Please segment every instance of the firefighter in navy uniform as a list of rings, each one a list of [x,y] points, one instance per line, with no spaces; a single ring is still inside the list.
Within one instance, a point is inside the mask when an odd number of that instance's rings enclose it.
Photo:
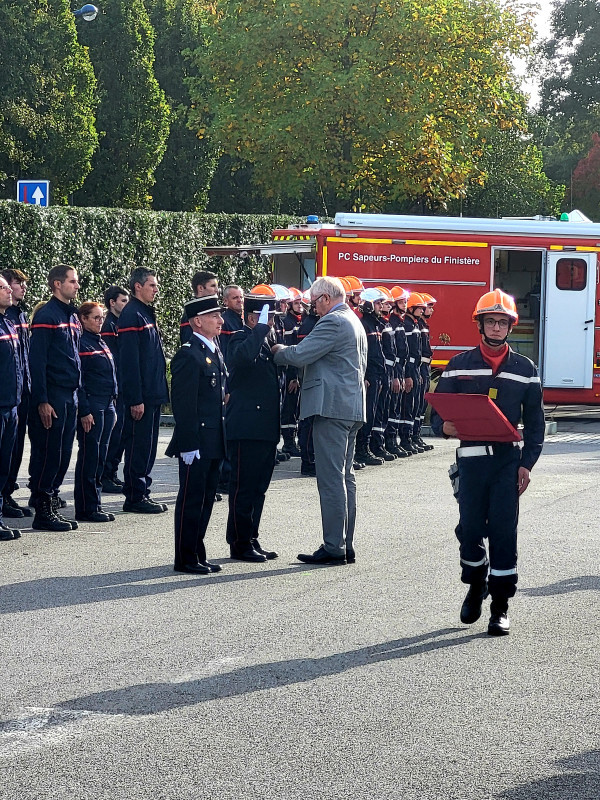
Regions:
[[[422,381],[420,368],[422,351],[421,332],[418,324],[418,320],[427,305],[419,293],[411,292],[407,301],[407,310],[404,317],[403,323],[408,345],[408,358],[405,373],[405,385],[402,399],[401,418],[399,428],[402,448],[415,454],[424,452],[423,448],[419,446],[413,438],[415,421],[419,408],[419,400]]]
[[[227,364],[227,349],[230,337],[237,331],[242,329],[244,325],[243,316],[243,291],[241,287],[237,285],[230,285],[224,288],[223,294],[224,310],[222,314],[223,319],[223,323],[219,337],[219,348],[225,362]]]
[[[23,370],[20,353],[18,333],[11,320],[7,318],[6,312],[12,303],[12,290],[7,280],[0,276],[0,373],[2,377],[2,388],[0,392],[0,541],[8,541],[20,538],[19,530],[5,526],[2,519],[4,488],[9,477],[11,460],[17,431],[18,421],[17,411],[21,396],[23,381]]]
[[[167,456],[179,458],[179,488],[175,509],[175,548],[174,571],[195,574],[207,574],[221,570],[220,565],[208,561],[204,541],[213,508],[222,460],[226,453],[225,423],[226,381],[227,374],[224,362],[216,343],[222,324],[221,307],[215,294],[188,301],[184,307],[192,337],[179,350],[171,362],[171,393],[175,428],[166,452]]]
[[[81,387],[78,391],[78,420],[77,429],[78,451],[75,472],[74,500],[76,520],[83,522],[99,523],[115,521],[114,514],[102,510],[101,501],[102,478],[110,440],[116,417],[115,402],[118,392],[116,371],[111,351],[100,335],[104,319],[104,308],[92,300],[82,304],[78,313],[83,330],[79,344],[79,353],[82,371]]]
[[[231,337],[228,354],[228,361],[230,397],[226,412],[228,452],[231,463],[231,478],[229,490],[229,511],[226,536],[232,558],[252,562],[263,562],[277,557],[277,553],[263,549],[259,541],[259,527],[266,494],[273,472],[280,433],[280,391],[278,374],[270,348],[275,342],[273,329],[277,299],[274,290],[265,285],[258,285],[245,298],[246,326]]]
[[[75,436],[77,409],[77,390],[80,386],[81,368],[78,352],[81,328],[73,302],[77,295],[79,284],[76,270],[67,265],[57,265],[50,270],[47,281],[53,295],[34,315],[31,325],[30,353],[31,401],[29,416],[29,436],[31,444],[29,471],[30,504],[36,509],[32,525],[35,530],[58,531],[74,530],[78,527],[77,523],[62,516],[59,511],[60,506],[59,491],[69,465]]]
[[[404,390],[406,365],[408,358],[408,347],[403,322],[409,292],[398,286],[394,286],[390,291],[392,295],[393,302],[389,318],[389,323],[395,337],[396,362],[394,370],[394,376],[398,381],[399,393],[392,393],[388,421],[386,429],[386,449],[401,459],[412,455],[412,450],[408,451],[401,447],[399,437],[399,428],[401,420],[402,399]]]
[[[433,450],[433,445],[426,443],[421,436],[421,428],[424,420],[427,403],[424,395],[429,391],[431,380],[431,361],[433,354],[430,339],[429,321],[433,313],[436,300],[429,294],[421,293],[422,298],[427,304],[422,315],[417,321],[421,332],[421,363],[420,367],[421,383],[419,394],[419,405],[413,429],[413,441],[425,451]]]
[[[120,286],[112,285],[104,292],[104,303],[107,311],[101,332],[102,339],[111,351],[117,378],[117,384],[121,384],[118,331],[118,320],[129,299],[129,293]],[[102,481],[102,491],[106,493],[122,493],[123,483],[118,477],[118,468],[123,455],[122,433],[126,411],[120,391],[115,402],[116,421],[110,437]]]
[[[520,496],[529,484],[531,471],[542,451],[545,427],[541,385],[536,366],[526,357],[512,351],[506,342],[513,325],[519,321],[514,299],[499,289],[482,295],[472,315],[482,337],[478,347],[455,356],[449,362],[437,385],[436,392],[480,394],[488,395],[514,427],[523,419],[523,443],[501,443],[482,440],[461,442],[457,451],[459,519],[456,534],[460,544],[461,580],[470,586],[459,615],[463,623],[472,624],[480,618],[483,601],[489,593],[491,600],[488,634],[497,636],[509,634],[508,602],[517,592],[517,527]],[[453,422],[443,420],[434,412],[431,419],[434,433],[448,437],[458,436]],[[488,553],[485,546],[486,537],[489,542]]]
[[[215,273],[208,271],[198,271],[192,278],[191,282],[194,299],[206,296],[218,295],[218,277]],[[180,324],[180,343],[183,344],[191,339],[192,331],[184,309]]]
[[[371,448],[371,441],[379,443],[378,433],[373,433],[374,427],[384,428],[381,412],[380,396],[387,381],[386,364],[381,342],[382,329],[384,325],[381,319],[381,307],[386,295],[378,289],[370,288],[361,293],[361,321],[366,334],[368,347],[367,368],[365,376],[366,394],[366,423],[358,430],[356,448],[356,461],[369,466],[375,466],[384,464],[384,458],[375,455]]]
[[[20,357],[23,370],[23,385],[21,399],[18,408],[18,425],[10,467],[10,472],[3,491],[3,517],[8,518],[20,518],[32,516],[32,512],[28,507],[19,505],[12,496],[13,492],[18,488],[18,474],[22,461],[30,402],[31,384],[29,365],[29,326],[24,304],[24,299],[26,294],[28,277],[19,269],[7,269],[0,273],[10,286],[12,290],[12,304],[5,312],[6,318],[12,322],[18,334]]]
[[[158,293],[158,282],[154,271],[146,268],[135,268],[130,277],[131,298],[121,313],[118,324],[119,350],[121,373],[121,390],[125,409],[125,417],[122,436],[124,449],[124,487],[125,501],[122,510],[129,512],[154,514],[167,511],[167,504],[154,502],[150,497],[151,473],[156,457],[160,420],[161,404],[168,402],[168,389],[166,377],[166,362],[160,334],[157,327],[155,312],[152,305]]]
[[[296,433],[298,425],[300,390],[300,373],[297,368],[289,365],[284,370],[284,385],[281,415],[281,432],[284,443],[282,450],[292,457],[301,457],[301,452],[296,443]],[[294,287],[289,288],[291,299],[286,313],[281,320],[283,339],[281,343],[287,346],[297,345],[298,341],[298,335],[301,324],[305,315],[302,306],[302,293]]]
[[[387,297],[382,303],[381,319],[381,344],[386,366],[386,377],[379,400],[377,412],[377,423],[373,430],[371,442],[371,449],[375,456],[382,458],[386,461],[391,461],[400,457],[392,443],[387,438],[387,429],[389,424],[390,410],[392,399],[400,393],[400,382],[397,375],[397,361],[396,338],[390,322],[390,315],[393,297],[389,289],[383,286],[376,287]],[[390,448],[386,447],[389,442]]]
[[[313,428],[314,416],[310,416],[299,421],[298,426],[298,441],[301,454],[301,474],[310,477],[316,477],[315,458],[313,440]],[[319,317],[310,296],[310,289],[303,294],[303,303],[306,309],[306,313],[301,322],[297,337],[298,343],[302,342],[310,333],[318,321]]]

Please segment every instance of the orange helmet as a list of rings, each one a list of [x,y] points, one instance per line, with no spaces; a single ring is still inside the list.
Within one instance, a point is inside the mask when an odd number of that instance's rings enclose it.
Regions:
[[[421,293],[422,298],[426,301],[427,305],[435,305],[437,301],[434,297],[427,293]]]
[[[351,294],[353,290],[352,289],[350,282],[347,277],[345,277],[338,278],[342,284],[343,287],[346,294]]]
[[[374,287],[376,288],[382,292],[385,296],[387,301],[391,302],[395,301],[392,295],[390,290],[386,287],[382,286],[378,286]]]
[[[393,300],[396,301],[403,299],[407,299],[410,295],[409,291],[399,286],[395,286],[390,289]]]
[[[492,313],[500,313],[505,314],[510,317],[514,324],[518,324],[518,315],[515,301],[513,297],[498,289],[497,289],[485,294],[478,300],[472,316],[473,321],[477,322],[481,315]]]
[[[427,303],[421,294],[415,292],[411,292],[408,299],[407,303],[407,307],[410,308],[418,306],[426,307]]]
[[[290,287],[289,290],[290,298],[291,302],[302,299],[302,294],[298,289],[294,287]]]
[[[258,284],[251,289],[250,294],[253,295],[258,295],[264,297],[276,297],[276,293],[274,289],[270,285],[264,284]]]
[[[346,280],[350,283],[350,292],[359,292],[364,291],[365,288],[361,280],[354,276],[346,276]]]

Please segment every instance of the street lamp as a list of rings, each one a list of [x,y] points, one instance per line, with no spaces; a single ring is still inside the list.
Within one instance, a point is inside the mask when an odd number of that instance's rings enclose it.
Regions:
[[[73,13],[76,18],[82,18],[86,21],[93,21],[96,17],[98,15],[99,11],[97,7],[91,4],[86,4],[79,9],[73,12]]]

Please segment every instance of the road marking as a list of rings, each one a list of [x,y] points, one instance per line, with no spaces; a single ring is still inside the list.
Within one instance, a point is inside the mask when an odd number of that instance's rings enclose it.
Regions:
[[[574,433],[564,432],[566,433],[557,433],[545,439],[545,446],[557,443],[562,443],[585,444],[591,443],[596,444],[600,444],[600,434]]]

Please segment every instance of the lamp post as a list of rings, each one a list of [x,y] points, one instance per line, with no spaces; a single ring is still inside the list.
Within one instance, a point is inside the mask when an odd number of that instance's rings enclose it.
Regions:
[[[86,21],[93,21],[97,16],[100,10],[95,6],[91,4],[86,4],[79,9],[72,12],[76,18],[81,18]]]

